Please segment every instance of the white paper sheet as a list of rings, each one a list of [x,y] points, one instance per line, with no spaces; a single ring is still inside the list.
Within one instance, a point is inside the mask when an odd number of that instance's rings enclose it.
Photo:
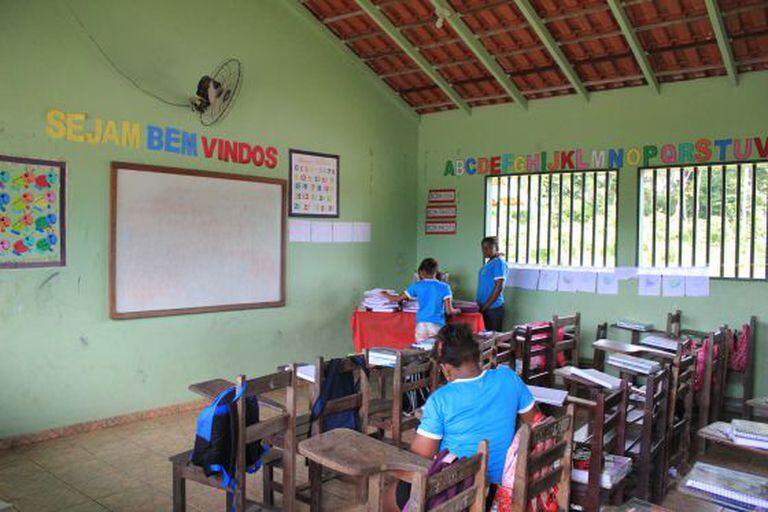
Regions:
[[[685,277],[685,295],[689,297],[708,297],[710,294],[710,280],[708,276],[693,275]]]
[[[538,289],[544,291],[557,291],[558,286],[559,274],[559,270],[541,270],[539,276]]]
[[[311,221],[296,219],[290,219],[289,224],[289,241],[294,242],[311,242]]]
[[[311,242],[316,243],[327,243],[333,241],[333,223],[331,222],[312,221],[311,226]]]
[[[585,271],[576,272],[576,291],[586,293],[596,293],[596,280],[597,276],[595,272]]]
[[[618,295],[619,291],[619,281],[615,273],[606,273],[597,273],[597,293],[603,295]]]
[[[361,222],[363,223],[354,223],[353,230],[353,242],[371,242],[371,223]]]
[[[565,292],[573,292],[577,291],[576,272],[572,271],[560,271],[559,275],[558,286],[558,291]]]
[[[616,278],[619,280],[623,280],[636,278],[638,274],[638,269],[635,267],[616,267],[615,272]]]
[[[530,269],[517,269],[516,274],[517,282],[512,285],[518,288],[528,290],[536,290],[537,288],[539,276],[539,271]]]
[[[681,275],[664,275],[662,278],[662,295],[666,297],[680,297],[685,296],[685,277]]]
[[[659,296],[661,293],[661,286],[662,280],[660,275],[638,275],[638,295],[643,296]]]
[[[353,235],[353,231],[354,223],[348,222],[333,222],[333,241],[339,243],[352,242],[354,238]]]

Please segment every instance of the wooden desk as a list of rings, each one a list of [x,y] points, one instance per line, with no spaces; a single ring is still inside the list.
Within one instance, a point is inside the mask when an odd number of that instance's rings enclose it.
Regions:
[[[663,358],[671,361],[675,358],[675,354],[670,352],[646,346],[629,343],[607,339],[603,339],[593,342],[593,348],[595,351],[593,358],[595,367],[602,371],[604,367],[604,352],[618,353],[639,356],[645,355]]]
[[[623,330],[629,331],[631,334],[631,340],[632,344],[639,344],[640,336],[645,333],[650,333],[654,332],[653,328],[649,329],[636,329],[629,327],[620,325],[616,323],[612,323],[610,327]]]
[[[716,422],[702,428],[697,432],[698,436],[707,441],[717,443],[727,447],[748,452],[753,454],[757,454],[763,457],[768,461],[768,450],[747,446],[737,444],[730,439],[728,432],[730,428],[730,424],[725,422]]]
[[[357,477],[367,477],[369,482],[368,511],[380,510],[383,472],[401,471],[397,478],[407,478],[408,473],[414,476],[427,473],[432,461],[350,429],[336,429],[299,442],[298,451],[310,461],[310,465],[315,464],[323,466],[342,474]]]
[[[235,383],[224,379],[218,378],[193,384],[188,387],[190,391],[203,397],[210,400],[214,400],[220,394],[227,389],[235,386]],[[262,396],[258,397],[259,404],[271,409],[281,412],[285,410],[284,406],[278,402]]]

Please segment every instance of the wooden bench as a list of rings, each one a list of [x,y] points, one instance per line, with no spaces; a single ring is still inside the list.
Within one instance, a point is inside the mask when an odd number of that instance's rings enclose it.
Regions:
[[[285,448],[280,454],[283,469],[284,467],[282,487],[290,490],[283,499],[283,510],[294,511],[295,465],[296,376],[294,367],[290,370],[248,380],[242,375],[238,377],[235,385],[237,393],[245,386],[245,391],[236,402],[237,414],[237,424],[235,486],[234,491],[227,491],[227,510],[238,512],[272,509],[267,505],[246,501],[246,445],[258,442],[267,442],[276,435],[285,434]],[[173,512],[182,512],[186,511],[186,481],[193,481],[213,488],[222,488],[223,478],[218,475],[207,476],[202,468],[190,463],[191,450],[169,457],[172,465]],[[284,388],[286,395],[286,405],[277,415],[247,426],[244,411],[247,398]],[[277,454],[272,454],[262,459],[262,465],[266,465]],[[223,385],[219,381],[216,386]]]

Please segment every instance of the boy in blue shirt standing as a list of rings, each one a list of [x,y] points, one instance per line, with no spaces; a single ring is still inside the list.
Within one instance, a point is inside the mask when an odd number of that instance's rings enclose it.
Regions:
[[[502,258],[498,250],[498,243],[496,237],[487,237],[482,240],[481,246],[484,258],[489,260],[479,271],[477,293],[476,299],[484,320],[486,330],[499,332],[503,331],[504,305],[503,289],[507,277],[508,265]]]
[[[400,301],[417,298],[419,302],[419,307],[416,317],[415,338],[416,342],[435,336],[446,322],[446,316],[461,313],[452,304],[452,292],[449,285],[436,279],[438,271],[438,262],[432,258],[426,258],[421,263],[418,270],[420,280],[413,283],[403,292],[396,296],[385,292],[381,294],[394,301]]]

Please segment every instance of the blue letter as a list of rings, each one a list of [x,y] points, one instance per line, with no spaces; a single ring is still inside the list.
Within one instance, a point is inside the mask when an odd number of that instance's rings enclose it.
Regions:
[[[175,153],[180,153],[180,148],[178,145],[180,141],[180,134],[178,128],[166,127],[165,132],[165,151]]]
[[[182,141],[181,154],[188,155],[197,157],[198,154],[197,151],[196,134],[183,131],[182,134]]]
[[[163,146],[163,133],[161,128],[151,125],[147,125],[147,149],[152,150],[162,150]]]
[[[624,155],[624,149],[613,150],[615,149],[609,149],[609,160],[608,167],[613,169],[617,169],[623,167]]]

